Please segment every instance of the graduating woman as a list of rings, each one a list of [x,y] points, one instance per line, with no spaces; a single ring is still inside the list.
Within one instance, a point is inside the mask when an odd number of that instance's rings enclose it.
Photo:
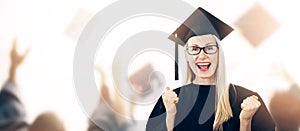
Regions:
[[[225,64],[223,52],[221,46],[220,41],[230,33],[233,29],[205,10],[199,7],[169,38],[177,44],[179,44],[185,47],[185,56],[187,64],[187,84],[174,90],[167,87],[165,92],[157,102],[148,120],[146,128],[147,131],[185,130],[212,131],[266,131],[275,130],[275,125],[261,97],[256,93],[240,86],[227,83],[225,75]]]

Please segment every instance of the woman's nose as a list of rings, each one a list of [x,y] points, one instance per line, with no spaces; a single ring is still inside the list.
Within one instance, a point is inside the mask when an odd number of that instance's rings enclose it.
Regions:
[[[207,56],[204,51],[205,50],[201,50],[199,54],[198,53],[198,57],[201,59],[203,59],[207,58]]]

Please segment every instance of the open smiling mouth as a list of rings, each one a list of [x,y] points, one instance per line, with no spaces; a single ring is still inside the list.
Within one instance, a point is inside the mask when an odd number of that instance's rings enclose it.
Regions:
[[[209,70],[209,68],[211,64],[210,62],[207,62],[203,63],[196,63],[196,65],[198,68],[199,70],[200,68],[200,71],[204,72]]]

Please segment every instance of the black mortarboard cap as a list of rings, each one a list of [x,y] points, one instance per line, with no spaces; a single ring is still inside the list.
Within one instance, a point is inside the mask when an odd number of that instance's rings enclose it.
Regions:
[[[178,62],[178,45],[179,43],[183,47],[188,40],[188,39],[194,36],[198,36],[208,34],[212,34],[219,38],[221,40],[227,36],[227,35],[233,31],[233,28],[232,28],[228,25],[217,18],[202,8],[200,7],[194,11],[184,22],[184,23],[179,26],[169,37],[169,39],[175,42],[175,75],[175,80],[178,80],[178,63],[177,64],[176,62]]]

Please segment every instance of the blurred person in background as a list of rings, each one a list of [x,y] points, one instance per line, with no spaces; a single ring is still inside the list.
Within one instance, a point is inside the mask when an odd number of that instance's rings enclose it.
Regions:
[[[97,68],[98,73],[99,72],[102,79],[101,82],[102,83],[100,89],[100,99],[98,104],[94,112],[89,119],[89,125],[87,130],[90,131],[129,131],[133,124],[134,126],[134,122],[131,118],[126,118],[125,106],[120,95],[115,92],[114,91],[113,98],[110,94],[109,87],[106,83],[105,75],[101,68]],[[129,114],[133,113],[130,109]],[[129,105],[133,107],[133,104]],[[132,107],[129,108],[132,109]]]
[[[62,121],[59,119],[57,115],[52,112],[48,111],[48,112],[41,113],[34,121],[30,126],[29,125],[28,131],[66,131]]]
[[[299,131],[300,121],[300,98],[299,93],[300,95],[300,90],[298,86],[296,84],[292,85],[288,91],[279,91],[275,92],[270,102],[270,111],[276,123],[277,127],[276,126],[276,131]]]
[[[17,51],[16,43],[16,39],[14,39],[12,49],[10,53],[10,57],[11,63],[9,73],[9,77],[8,79],[3,86],[0,93],[0,130],[3,131],[25,131],[28,125],[26,121],[26,112],[23,104],[19,97],[19,92],[17,83],[16,79],[17,75],[17,71],[19,67],[22,63],[26,57],[29,51],[28,48],[24,54],[19,54]]]

